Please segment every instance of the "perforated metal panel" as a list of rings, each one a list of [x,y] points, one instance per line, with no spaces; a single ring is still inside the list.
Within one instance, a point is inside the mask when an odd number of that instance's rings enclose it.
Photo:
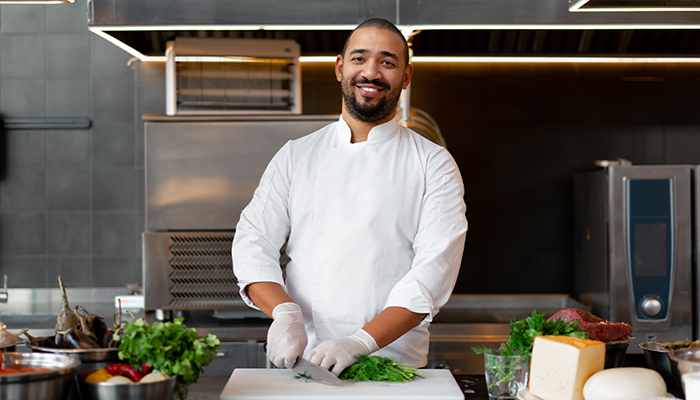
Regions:
[[[264,39],[205,38],[179,37],[168,42],[166,54],[166,115],[256,114],[301,114],[301,75],[299,65],[300,45],[292,40]]]
[[[168,275],[172,285],[169,290],[173,298],[170,303],[175,308],[187,307],[202,308],[214,308],[225,306],[232,301],[240,299],[237,282],[233,273],[232,266],[231,250],[233,235],[219,236],[177,236],[173,235],[169,238],[174,242],[169,248],[172,257],[169,264],[173,271]]]
[[[294,106],[294,95],[291,83],[293,79],[292,64],[282,60],[260,60],[242,63],[226,62],[176,62],[177,90],[177,108],[180,113],[205,111],[290,111]]]
[[[161,309],[167,310],[220,309],[249,309],[240,297],[236,278],[233,273],[231,250],[234,232],[145,232],[144,237],[144,278],[145,306],[146,310]],[[283,247],[280,252],[280,262],[284,271],[289,260]]]

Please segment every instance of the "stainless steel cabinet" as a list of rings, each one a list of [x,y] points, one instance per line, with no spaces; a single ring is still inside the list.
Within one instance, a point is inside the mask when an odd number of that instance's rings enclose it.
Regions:
[[[220,375],[230,376],[235,368],[265,368],[269,367],[263,347],[264,343],[253,340],[247,341],[222,342],[216,359],[208,366],[204,368],[204,375]]]

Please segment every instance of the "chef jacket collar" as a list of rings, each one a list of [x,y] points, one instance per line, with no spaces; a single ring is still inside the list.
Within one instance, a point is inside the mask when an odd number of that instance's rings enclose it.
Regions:
[[[398,132],[399,126],[396,119],[393,119],[385,123],[374,127],[369,132],[367,141],[362,143],[377,143],[391,138]],[[351,144],[351,131],[349,126],[341,114],[337,130],[337,136],[341,144]]]

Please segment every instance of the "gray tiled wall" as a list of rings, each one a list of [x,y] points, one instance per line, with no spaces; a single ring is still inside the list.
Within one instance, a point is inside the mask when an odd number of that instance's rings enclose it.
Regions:
[[[56,130],[9,130],[4,132],[0,184],[0,274],[8,274],[9,287],[57,287],[56,276],[61,274],[69,287],[112,287],[141,282],[141,233],[144,222],[144,170],[142,113],[164,113],[164,65],[128,65],[130,55],[87,30],[86,0],[78,0],[75,4],[53,5],[0,5],[0,114],[5,118],[30,117],[74,117],[89,118],[92,124],[89,129]]]
[[[419,64],[414,69],[411,104],[435,118],[461,171],[465,184],[470,228],[456,293],[570,293],[573,288],[573,173],[592,167],[595,159],[627,158],[637,164],[662,163],[700,163],[700,81],[696,64]],[[5,132],[0,162],[0,274],[8,274],[10,287],[56,287],[56,275],[62,274],[69,287],[120,286],[141,280],[141,233],[144,227],[144,126],[141,114],[164,114],[164,64],[137,62],[128,67],[131,56],[87,30],[85,0],[78,0],[72,5],[0,5],[0,113],[5,117],[89,117],[93,123],[90,129],[62,130],[18,130]],[[302,65],[303,111],[308,114],[338,114],[341,104],[340,89],[330,63]]]

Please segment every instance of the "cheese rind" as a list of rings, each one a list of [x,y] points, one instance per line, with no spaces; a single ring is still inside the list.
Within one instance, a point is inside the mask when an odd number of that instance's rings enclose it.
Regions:
[[[595,373],[604,369],[605,357],[605,342],[566,336],[535,336],[531,360],[529,390],[533,395],[545,400],[583,400],[583,387],[587,380]]]

